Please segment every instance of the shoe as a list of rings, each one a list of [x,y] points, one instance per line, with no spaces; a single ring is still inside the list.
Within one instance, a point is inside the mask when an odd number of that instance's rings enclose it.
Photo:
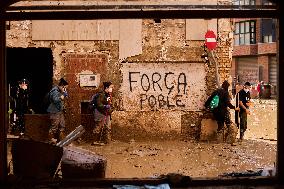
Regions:
[[[243,139],[239,138],[238,141],[239,143],[243,142]]]

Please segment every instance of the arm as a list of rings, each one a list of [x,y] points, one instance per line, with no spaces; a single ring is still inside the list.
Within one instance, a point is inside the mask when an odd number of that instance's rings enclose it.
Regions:
[[[231,99],[228,92],[227,92],[226,96],[226,100],[225,98],[227,106],[231,109],[235,109],[236,110],[235,106],[233,105],[232,104],[230,99]]]
[[[249,114],[250,114],[250,113],[249,109],[245,107],[242,101],[240,100],[239,104],[242,109],[245,110],[246,113]]]
[[[55,105],[58,110],[61,110],[62,109],[62,105],[61,101],[64,97],[62,98],[63,95],[58,91],[56,90],[52,90],[54,91],[51,91],[50,95],[50,99],[53,104]]]

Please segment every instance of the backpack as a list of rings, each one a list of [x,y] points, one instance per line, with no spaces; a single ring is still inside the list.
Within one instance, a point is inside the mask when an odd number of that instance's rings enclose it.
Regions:
[[[219,103],[219,97],[217,93],[212,99],[210,102],[209,107],[209,108],[211,111],[218,107]]]
[[[96,109],[97,105],[97,101],[99,94],[100,93],[95,93],[97,94],[93,95],[91,101],[89,103],[89,109],[93,111]]]

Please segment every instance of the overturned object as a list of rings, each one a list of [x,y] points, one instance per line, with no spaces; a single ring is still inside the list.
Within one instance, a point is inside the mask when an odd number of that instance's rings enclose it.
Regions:
[[[63,148],[46,143],[24,139],[15,139],[12,143],[12,148],[13,170],[15,176],[20,178],[35,179],[45,179],[53,177],[60,162],[63,152]]]
[[[101,156],[91,152],[90,151],[75,147],[71,147],[67,146],[69,147],[64,147],[62,159],[61,164],[62,177],[66,179],[74,178],[78,179],[79,178],[105,178],[106,164],[107,162],[105,158]]]

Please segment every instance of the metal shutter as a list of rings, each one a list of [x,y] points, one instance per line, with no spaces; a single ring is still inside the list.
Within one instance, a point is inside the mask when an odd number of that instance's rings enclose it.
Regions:
[[[272,84],[274,86],[278,85],[277,84],[277,61],[276,56],[270,56],[269,59],[269,80],[270,84]]]
[[[259,76],[259,72],[257,58],[258,57],[252,56],[248,57],[244,57],[240,58],[237,59],[237,73],[239,77],[239,81],[242,83],[244,83],[247,81],[251,83],[255,83],[257,79],[258,81]]]

